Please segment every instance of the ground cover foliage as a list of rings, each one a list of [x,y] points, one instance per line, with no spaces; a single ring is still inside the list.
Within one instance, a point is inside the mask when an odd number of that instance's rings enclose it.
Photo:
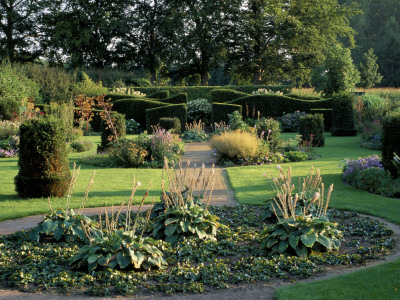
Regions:
[[[39,242],[29,240],[29,232],[23,231],[7,236],[0,236],[0,277],[3,287],[10,287],[32,292],[47,290],[65,293],[83,293],[99,296],[119,294],[125,295],[157,293],[169,294],[179,292],[201,292],[230,287],[239,284],[266,281],[272,278],[280,278],[285,281],[293,281],[316,274],[328,266],[337,265],[363,265],[370,259],[375,259],[390,252],[394,245],[394,241],[391,230],[381,223],[367,218],[361,217],[356,213],[329,209],[328,213],[343,233],[344,238],[340,252],[311,253],[308,257],[302,257],[271,254],[260,249],[261,231],[268,225],[261,218],[260,212],[262,207],[254,205],[239,205],[235,207],[210,207],[210,212],[220,218],[221,227],[215,240],[203,240],[192,238],[186,238],[172,246],[165,242],[159,242],[158,247],[163,253],[168,267],[164,269],[152,269],[148,271],[134,271],[132,267],[122,271],[118,268],[113,269],[99,268],[89,274],[85,268],[74,270],[68,266],[71,258],[81,246],[78,242],[74,243],[58,242],[53,239],[46,239]],[[136,230],[141,231],[146,224],[146,212],[139,214]],[[116,221],[120,227],[125,226],[127,217],[121,213]],[[130,213],[132,221],[136,218],[135,213]],[[98,222],[99,217],[92,217]]]

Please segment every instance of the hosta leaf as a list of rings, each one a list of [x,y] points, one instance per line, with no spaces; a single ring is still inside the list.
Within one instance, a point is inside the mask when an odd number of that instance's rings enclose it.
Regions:
[[[285,233],[285,230],[281,228],[280,228],[276,230],[272,233],[271,232],[271,236],[277,236]]]
[[[45,221],[42,226],[43,227],[43,231],[45,234],[49,234],[54,231],[54,229],[58,226],[58,222],[56,221]]]
[[[57,227],[54,231],[53,234],[54,238],[58,241],[62,238],[64,231],[65,230],[61,227]]]
[[[127,267],[131,262],[131,261],[130,257],[121,251],[117,253],[117,261],[121,269],[123,269]]]
[[[190,232],[195,233],[196,233],[196,227],[194,227],[189,224],[188,228]]]
[[[98,260],[97,262],[99,265],[106,266],[107,264],[107,259],[103,256],[101,256]]]
[[[312,234],[304,234],[300,236],[302,242],[306,247],[310,247],[311,248],[317,240],[317,236],[315,234],[311,233]]]
[[[97,264],[95,263],[92,263],[88,264],[88,271],[90,272],[94,270],[96,268]]]
[[[115,259],[113,260],[112,260],[108,263],[108,267],[112,269],[114,269],[115,268],[117,264],[117,260]]]
[[[322,235],[318,236],[318,242],[322,245],[329,251],[333,250],[332,249],[331,243],[330,239],[329,239],[326,237]]]
[[[290,234],[289,238],[289,242],[290,246],[294,249],[296,249],[297,245],[298,247],[299,236],[296,235],[292,233],[293,234]]]
[[[75,227],[77,226],[71,228],[72,232],[76,235],[81,239],[84,240],[85,238],[85,234],[84,230],[80,227]]]
[[[134,263],[134,267],[136,268],[140,268],[145,258],[145,256],[142,252],[138,251],[136,251],[135,254],[137,258],[137,259]]]
[[[268,242],[266,244],[267,248],[271,248],[272,246],[278,242],[278,239],[268,239]]]
[[[201,239],[202,239],[207,236],[207,235],[206,231],[202,230],[197,230],[198,237]]]
[[[166,237],[165,241],[171,244],[173,244],[178,240],[179,236],[177,234],[173,234],[173,235]]]
[[[165,226],[167,226],[173,223],[174,223],[178,222],[178,218],[170,218],[165,221]]]
[[[87,259],[87,262],[90,264],[96,262],[97,260],[101,255],[96,254],[92,254],[94,255],[90,255]]]
[[[165,231],[165,235],[168,237],[175,233],[176,231],[177,226],[178,228],[178,224],[172,224],[174,225],[170,225],[166,227]]]
[[[281,240],[278,247],[278,251],[281,253],[283,253],[288,247],[288,241],[286,240]]]
[[[295,250],[296,254],[301,257],[306,257],[308,253],[308,249],[303,245],[298,246]]]
[[[183,231],[184,232],[188,232],[189,230],[190,223],[187,221],[182,222],[181,220],[180,224]]]

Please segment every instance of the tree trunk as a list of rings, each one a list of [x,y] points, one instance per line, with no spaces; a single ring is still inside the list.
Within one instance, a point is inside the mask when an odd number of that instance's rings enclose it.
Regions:
[[[253,75],[253,79],[252,81],[253,85],[260,85],[261,83],[261,69],[262,68],[258,67],[257,68],[255,71]]]

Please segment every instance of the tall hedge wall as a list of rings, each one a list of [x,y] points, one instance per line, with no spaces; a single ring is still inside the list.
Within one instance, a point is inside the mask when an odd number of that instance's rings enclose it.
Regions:
[[[125,115],[126,119],[133,119],[138,122],[142,125],[146,124],[146,110],[148,109],[167,106],[170,104],[160,102],[158,101],[145,100],[131,99],[133,100],[127,99],[122,100],[118,100],[113,103],[113,111],[117,111],[117,112]]]
[[[229,119],[227,115],[232,113],[237,110],[238,111],[242,114],[242,105],[223,103],[212,103],[212,123],[218,122],[216,123],[218,123],[222,121],[228,123]]]
[[[248,94],[230,89],[216,89],[212,91],[211,92],[211,102],[222,103],[229,101],[230,101],[243,97],[249,96],[249,94]]]
[[[397,170],[393,163],[393,159],[394,153],[400,156],[400,110],[396,110],[387,114],[383,121],[382,149],[382,163],[385,169],[389,171],[393,177],[399,177],[400,175]]]
[[[156,100],[164,103],[175,104],[183,104],[181,103],[187,104],[188,100],[188,96],[187,93],[182,93],[166,98]]]
[[[283,115],[283,113],[291,113],[297,110],[303,111],[309,113],[312,108],[331,108],[331,99],[310,101],[290,98],[286,96],[279,95],[273,94],[266,94],[264,95],[253,95],[236,99],[232,101],[227,102],[227,104],[235,104],[243,106],[241,107],[246,107],[246,103],[251,111],[254,105],[256,111],[260,111],[260,114],[265,117],[279,117]]]
[[[355,123],[355,112],[354,108],[355,100],[355,95],[350,93],[340,93],[332,96],[332,125],[331,134],[334,136],[353,136],[357,135],[357,131]]]
[[[287,85],[277,86],[262,85],[258,86],[250,85],[245,85],[241,86],[180,86],[158,87],[135,87],[135,89],[147,95],[150,95],[160,91],[168,90],[172,96],[181,93],[188,93],[188,101],[202,98],[205,99],[211,99],[211,91],[218,89],[230,89],[248,94],[250,94],[260,88],[264,88],[275,91],[281,91],[285,94],[290,92],[291,86]]]
[[[332,131],[331,130],[332,124],[332,109],[310,109],[310,113],[313,114],[321,114],[323,115],[324,125],[324,130],[328,132]]]
[[[106,94],[105,97],[106,100],[111,99],[110,101],[112,102],[123,99],[131,99],[138,98],[128,94],[117,94],[109,93],[111,94]]]
[[[167,117],[176,117],[180,120],[181,128],[185,128],[187,121],[187,104],[173,104],[166,106],[148,109],[146,111],[146,130],[151,133],[151,126],[159,123],[160,118]]]

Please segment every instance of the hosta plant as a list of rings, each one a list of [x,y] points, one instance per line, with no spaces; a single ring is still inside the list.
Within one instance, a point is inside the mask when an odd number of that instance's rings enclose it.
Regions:
[[[131,196],[128,203],[125,221],[125,226],[118,228],[118,222],[123,202],[117,214],[109,217],[107,212],[105,212],[105,218],[103,223],[100,215],[100,223],[101,227],[98,231],[88,228],[82,224],[82,227],[89,241],[89,243],[80,248],[70,259],[71,268],[86,268],[90,272],[98,268],[108,268],[112,269],[117,268],[121,269],[132,268],[136,270],[142,269],[149,270],[153,267],[162,268],[167,265],[159,248],[162,242],[156,241],[149,237],[143,237],[143,234],[146,229],[150,216],[151,210],[147,212],[146,220],[141,233],[137,233],[137,227],[140,210],[148,194],[149,188],[144,195],[135,220],[132,227],[130,216],[131,214],[133,197],[140,183],[134,181]]]
[[[333,190],[333,183],[329,188],[326,199],[324,195],[324,185],[318,169],[315,175],[312,167],[306,178],[300,179],[299,184],[299,193],[293,193],[296,187],[292,183],[291,167],[286,174],[279,165],[278,169],[280,173],[279,177],[273,177],[273,186],[276,191],[276,196],[271,207],[278,221],[277,223],[269,226],[262,232],[262,236],[261,249],[264,249],[275,254],[285,253],[290,254],[295,254],[299,256],[306,256],[313,251],[316,252],[338,250],[341,243],[342,233],[337,229],[336,225],[328,220],[327,213],[330,197]]]
[[[204,141],[208,139],[208,137],[204,130],[206,124],[201,122],[203,121],[201,120],[188,124],[186,124],[185,129],[185,130],[182,135],[182,139],[187,142],[200,142]]]
[[[208,203],[212,193],[213,185],[211,181],[214,171],[213,167],[207,174],[204,164],[197,173],[196,168],[189,169],[190,161],[185,169],[181,167],[177,170],[168,167],[168,162],[165,160],[164,172],[168,175],[169,185],[168,192],[165,188],[164,180],[162,183],[162,201],[155,206],[154,222],[152,234],[155,238],[162,239],[172,244],[186,237],[193,236],[200,239],[215,239],[217,231],[220,226],[218,222],[219,218],[208,211]],[[202,199],[208,198],[207,202],[203,204]]]
[[[82,228],[82,224],[89,228],[96,228],[99,224],[81,213],[86,203],[90,189],[93,183],[95,172],[93,174],[86,191],[85,196],[82,201],[79,209],[77,213],[70,207],[70,199],[80,168],[80,166],[76,171],[75,164],[69,187],[68,194],[66,198],[66,208],[61,208],[57,210],[53,210],[49,197],[49,207],[51,212],[45,215],[42,222],[30,232],[30,239],[38,242],[41,236],[51,236],[57,241],[63,240],[69,242],[74,242],[78,240],[84,241],[86,238],[85,233]]]

